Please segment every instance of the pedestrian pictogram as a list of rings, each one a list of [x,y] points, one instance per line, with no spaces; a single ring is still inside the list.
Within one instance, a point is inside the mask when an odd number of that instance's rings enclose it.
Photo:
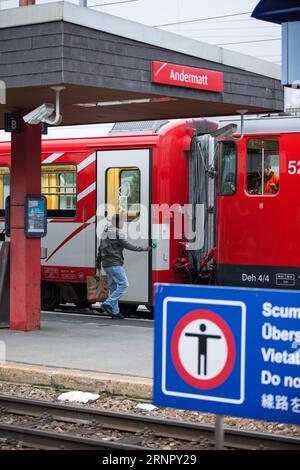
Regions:
[[[200,377],[201,373],[201,360],[203,356],[204,364],[204,374],[206,377],[207,373],[207,340],[210,339],[220,339],[223,337],[219,335],[211,335],[205,334],[203,333],[207,330],[207,326],[203,323],[201,323],[199,328],[202,333],[185,333],[185,336],[197,338],[198,340],[198,374]]]
[[[233,369],[235,358],[235,344],[233,335],[227,323],[218,315],[212,311],[204,310],[196,310],[185,315],[178,324],[174,331],[172,342],[172,356],[175,367],[178,373],[186,383],[195,387],[202,389],[212,389],[222,384],[228,377]]]

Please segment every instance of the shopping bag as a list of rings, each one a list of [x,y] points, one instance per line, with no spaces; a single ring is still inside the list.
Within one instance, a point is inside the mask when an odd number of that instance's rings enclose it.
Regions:
[[[99,301],[103,301],[108,297],[109,291],[108,287],[107,276],[102,274],[99,276],[87,276],[87,300],[90,302],[94,303]]]

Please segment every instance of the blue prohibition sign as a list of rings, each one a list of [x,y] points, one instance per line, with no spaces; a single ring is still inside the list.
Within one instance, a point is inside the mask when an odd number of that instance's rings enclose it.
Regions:
[[[154,387],[153,403],[157,405],[224,415],[296,424],[300,425],[300,323],[299,292],[276,290],[156,284],[155,296]]]

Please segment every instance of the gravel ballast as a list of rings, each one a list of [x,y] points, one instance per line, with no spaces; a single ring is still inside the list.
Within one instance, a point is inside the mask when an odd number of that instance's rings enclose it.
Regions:
[[[99,408],[114,411],[133,413],[140,415],[149,415],[162,418],[188,421],[205,424],[214,424],[215,419],[213,415],[204,413],[166,408],[158,408],[150,412],[135,407],[140,403],[147,403],[146,399],[135,397],[129,397],[110,395],[106,393],[100,393],[100,397],[95,403],[81,404],[77,406],[91,408]],[[247,419],[236,418],[232,417],[225,417],[225,426],[233,428],[253,431],[274,433],[286,436],[300,437],[300,426]],[[58,396],[66,389],[56,389],[49,387],[22,385],[3,382],[0,382],[0,394],[61,403],[58,400]],[[73,402],[72,405],[77,405]]]

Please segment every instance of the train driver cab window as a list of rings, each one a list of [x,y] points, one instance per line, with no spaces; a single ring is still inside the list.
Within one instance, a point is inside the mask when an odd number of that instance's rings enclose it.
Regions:
[[[135,167],[109,168],[106,172],[106,199],[107,215],[108,221],[116,213],[122,213],[127,221],[132,221],[137,219],[140,214],[140,170]]]
[[[220,162],[220,168],[219,191],[219,195],[232,195],[236,192],[237,180],[237,148],[235,142],[231,141],[221,141]]]
[[[42,165],[42,194],[47,198],[47,211],[48,217],[75,217],[76,213],[77,189],[76,165]]]
[[[276,195],[279,190],[279,145],[277,140],[263,139],[252,139],[248,141],[247,150],[247,174],[246,189],[248,194],[253,195],[260,195],[269,196]]]
[[[10,192],[10,171],[8,167],[6,167],[2,166],[1,168],[0,166],[0,216],[4,218],[5,212],[5,201],[7,196],[9,196]]]

